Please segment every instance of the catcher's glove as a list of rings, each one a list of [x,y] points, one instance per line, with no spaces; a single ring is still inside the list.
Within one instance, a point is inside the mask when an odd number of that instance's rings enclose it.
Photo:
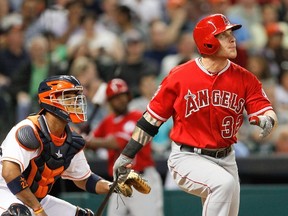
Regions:
[[[147,183],[138,173],[133,170],[131,170],[127,178],[124,182],[120,183],[119,182],[117,186],[115,189],[117,193],[121,193],[122,194],[126,197],[131,197],[133,192],[132,186],[139,192],[144,194],[148,194],[151,190],[151,188]]]

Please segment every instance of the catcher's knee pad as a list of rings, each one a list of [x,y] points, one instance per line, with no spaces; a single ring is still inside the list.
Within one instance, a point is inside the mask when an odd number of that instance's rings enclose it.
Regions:
[[[2,216],[32,216],[32,215],[30,211],[25,205],[18,203],[15,203],[11,204],[7,210],[0,215]]]
[[[94,214],[90,209],[86,208],[84,209],[78,206],[77,207],[77,208],[75,216],[94,216]]]

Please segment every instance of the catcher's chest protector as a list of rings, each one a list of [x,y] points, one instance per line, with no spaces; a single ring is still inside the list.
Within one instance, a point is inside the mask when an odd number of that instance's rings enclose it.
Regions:
[[[60,146],[56,146],[52,141],[49,134],[48,129],[42,116],[38,117],[38,124],[36,124],[38,128],[38,132],[41,142],[38,146],[42,145],[42,150],[41,154],[37,157],[30,161],[29,165],[23,173],[26,178],[31,190],[37,198],[41,198],[45,197],[52,187],[55,181],[59,178],[62,173],[70,164],[72,159],[80,150],[84,148],[85,142],[81,136],[75,133],[70,130],[69,126],[66,126],[66,131],[67,137],[64,143]],[[29,118],[34,122],[35,119]]]

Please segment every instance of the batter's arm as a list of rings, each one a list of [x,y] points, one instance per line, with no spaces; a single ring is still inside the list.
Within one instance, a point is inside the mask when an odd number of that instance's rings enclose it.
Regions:
[[[142,117],[142,118],[138,120],[137,124],[134,130],[131,138],[116,161],[115,162],[113,168],[113,173],[114,181],[119,174],[119,180],[120,182],[124,180],[128,176],[129,172],[128,170],[132,161],[135,156],[142,148],[145,145],[152,140],[152,139],[158,132],[159,128],[162,124],[163,122],[155,118],[147,112],[145,112]]]
[[[26,205],[28,206],[36,212],[40,212],[36,215],[41,215],[46,216],[46,214],[42,208],[40,203],[33,193],[31,191],[26,180],[22,174],[20,170],[20,166],[16,163],[11,161],[4,160],[2,164],[3,166],[2,171],[2,175],[7,184],[8,187],[13,194]]]

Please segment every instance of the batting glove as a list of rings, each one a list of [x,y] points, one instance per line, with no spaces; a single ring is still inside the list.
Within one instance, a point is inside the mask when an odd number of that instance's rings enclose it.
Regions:
[[[264,138],[270,134],[274,126],[275,122],[273,118],[269,116],[263,115],[259,115],[261,116],[254,116],[249,119],[250,124],[259,126],[262,130],[260,134],[258,135],[262,138]]]
[[[119,183],[124,182],[127,178],[131,170],[131,164],[133,159],[130,158],[122,154],[120,154],[120,155],[115,162],[113,168],[113,175],[114,181],[117,180],[118,182]]]

